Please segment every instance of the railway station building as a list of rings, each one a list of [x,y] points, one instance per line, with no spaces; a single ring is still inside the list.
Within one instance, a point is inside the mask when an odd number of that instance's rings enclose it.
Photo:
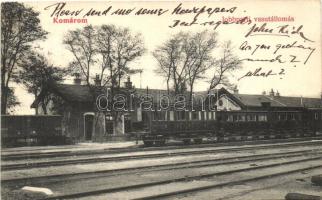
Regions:
[[[268,93],[256,94],[240,94],[237,89],[230,92],[224,88],[212,91],[212,95],[215,99],[211,103],[215,109],[201,109],[203,103],[206,104],[207,96],[207,92],[195,92],[196,96],[202,100],[195,100],[196,108],[193,110],[182,111],[168,110],[162,110],[154,109],[150,114],[145,111],[136,103],[130,102],[132,107],[127,112],[123,112],[119,118],[115,120],[110,112],[98,112],[97,105],[97,99],[94,99],[89,87],[78,82],[73,84],[57,84],[40,93],[30,107],[36,109],[38,114],[56,115],[58,114],[62,116],[62,131],[64,135],[73,138],[76,142],[83,141],[95,141],[99,142],[108,141],[118,141],[134,139],[138,133],[143,132],[147,130],[147,124],[149,120],[166,120],[170,121],[189,120],[218,120],[216,117],[216,112],[221,111],[229,111],[233,112],[242,111],[264,111],[261,113],[242,115],[232,115],[224,120],[231,121],[267,121],[266,111],[282,111],[278,116],[278,120],[293,120],[302,117],[293,112],[287,115],[287,111],[295,111],[300,112],[308,110],[314,113],[313,120],[322,120],[322,103],[321,98],[311,98],[283,96],[272,90]],[[152,96],[153,106],[156,106],[161,101],[162,96],[169,95],[167,90],[149,89],[135,89],[132,84],[129,78],[122,91],[127,95],[134,94],[139,98],[148,95]],[[96,91],[99,93],[103,91],[108,93],[108,89],[96,87]],[[44,105],[44,98],[48,98],[49,93],[52,99]],[[173,99],[170,99],[171,104],[173,105]]]

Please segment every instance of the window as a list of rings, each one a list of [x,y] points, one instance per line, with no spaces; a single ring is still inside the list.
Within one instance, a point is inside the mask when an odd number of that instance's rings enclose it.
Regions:
[[[107,134],[113,134],[113,117],[110,115],[106,115],[105,118],[105,129]]]
[[[267,117],[266,114],[262,114],[258,115],[258,121],[267,121]]]
[[[315,113],[315,120],[318,120],[318,113]]]
[[[233,120],[233,115],[228,115],[228,117],[227,121],[232,122]]]
[[[105,117],[107,121],[112,121],[113,120],[113,116],[109,115],[105,115],[107,116]]]
[[[223,106],[223,101],[220,99],[218,102],[219,107],[220,106]]]

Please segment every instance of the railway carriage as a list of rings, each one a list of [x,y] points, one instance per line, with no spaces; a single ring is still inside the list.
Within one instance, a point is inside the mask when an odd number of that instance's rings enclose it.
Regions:
[[[322,131],[322,110],[303,110],[301,111],[215,111],[196,111],[192,112],[182,111],[178,112],[172,111],[164,111],[165,118],[157,118],[161,115],[160,111],[148,112],[147,111],[145,125],[148,131],[141,137],[145,145],[161,145],[170,139],[181,140],[186,144],[193,143],[200,143],[206,139],[218,141],[245,140],[283,138],[314,136]]]

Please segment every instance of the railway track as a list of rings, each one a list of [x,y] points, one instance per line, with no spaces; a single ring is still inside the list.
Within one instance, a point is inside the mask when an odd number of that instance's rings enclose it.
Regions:
[[[307,158],[303,158],[289,161],[279,162],[257,166],[247,167],[235,169],[216,172],[205,173],[197,175],[178,177],[163,180],[151,181],[137,184],[108,188],[103,188],[96,190],[84,191],[80,192],[61,195],[52,196],[44,199],[63,199],[86,198],[91,197],[95,198],[100,195],[111,195],[116,193],[125,192],[129,194],[128,196],[134,199],[157,199],[167,197],[171,197],[184,194],[228,186],[264,179],[300,172],[305,170],[322,169],[322,165],[320,161],[322,160],[322,155]],[[266,172],[257,176],[253,176],[249,178],[220,182],[203,184],[202,186],[192,187],[188,187],[184,189],[177,190],[155,194],[149,194],[142,197],[137,197],[130,195],[138,191],[149,191],[151,188],[156,187],[160,188],[168,184],[172,184],[176,183],[187,184],[191,181],[198,180],[198,181],[209,178],[214,177],[218,178],[218,177],[231,175],[233,174],[249,172],[259,171],[262,170]],[[278,171],[274,173],[268,173],[264,170],[270,170],[273,168],[277,168],[284,167],[289,166],[286,171],[276,170]],[[309,166],[304,166],[298,167],[293,165],[301,164],[302,163],[309,164]],[[290,167],[293,170],[289,170]]]
[[[210,166],[226,165],[231,164],[236,164],[246,162],[252,162],[273,159],[287,157],[289,158],[311,154],[322,154],[322,151],[306,150],[302,151],[295,151],[276,153],[270,153],[264,154],[243,156],[239,156],[223,158],[209,159],[194,161],[164,164],[158,165],[154,165],[138,167],[134,167],[118,169],[95,171],[89,172],[85,172],[69,174],[63,174],[47,176],[41,176],[11,179],[7,179],[1,180],[1,185],[11,186],[9,185],[15,186],[29,184],[41,184],[51,182],[57,182],[68,179],[73,180],[85,179],[99,177],[104,177],[135,173],[141,173],[153,171],[160,171],[176,169],[190,168],[194,168]]]
[[[124,148],[110,149],[88,150],[81,150],[77,151],[72,150],[55,152],[28,152],[28,150],[23,150],[19,153],[11,154],[11,150],[7,150],[2,151],[1,158],[2,161],[18,160],[27,158],[32,159],[60,157],[77,156],[83,156],[97,154],[95,155],[108,154],[126,153],[133,152],[143,152],[159,150],[187,149],[188,148],[199,148],[218,147],[223,146],[246,145],[250,145],[256,143],[255,145],[262,144],[281,143],[295,142],[304,143],[311,143],[310,140],[322,140],[322,137],[309,137],[305,138],[297,138],[283,139],[265,140],[249,141],[245,141],[217,143],[210,143],[198,144],[184,145],[180,143],[178,144],[159,147],[146,147],[141,145],[136,148],[134,147]],[[19,152],[19,150],[15,150],[15,152]]]
[[[156,153],[150,154],[134,155],[120,156],[116,156],[101,158],[92,158],[78,159],[60,160],[41,162],[26,163],[14,164],[1,164],[1,171],[6,171],[24,169],[38,168],[42,167],[61,166],[75,164],[83,164],[103,162],[110,162],[126,160],[143,159],[154,158],[171,157],[188,155],[207,154],[213,153],[232,152],[246,150],[250,150],[257,149],[255,150],[264,149],[268,149],[274,147],[288,147],[301,146],[305,145],[306,146],[313,145],[322,144],[322,141],[318,141],[314,142],[308,142],[280,144],[261,145],[242,147],[224,148],[220,149],[200,150],[195,150],[183,152],[178,152]]]
[[[322,165],[315,165],[317,166],[313,166],[294,170],[286,171],[288,172],[272,173],[267,175],[259,176],[247,179],[238,180],[236,181],[232,181],[224,183],[208,185],[209,186],[200,187],[172,192],[154,195],[152,195],[140,198],[135,198],[131,200],[151,200],[163,198],[167,197],[167,198],[179,195],[181,195],[189,193],[202,192],[200,191],[218,188],[223,188],[221,187],[236,185],[240,184],[244,184],[248,182],[256,181],[275,177],[282,176],[303,171],[316,169],[321,168],[322,170]]]

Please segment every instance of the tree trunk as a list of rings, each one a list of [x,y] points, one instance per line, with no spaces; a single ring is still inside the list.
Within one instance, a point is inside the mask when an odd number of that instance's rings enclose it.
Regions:
[[[4,88],[2,84],[1,93],[1,114],[5,115],[6,113],[7,115],[7,104],[8,90]]]
[[[105,114],[101,112],[97,112],[94,117],[93,125],[94,123],[93,130],[93,136],[92,140],[97,141],[103,141],[103,138],[106,131],[105,122]]]
[[[190,85],[190,90],[189,97],[191,99],[189,99],[191,103],[192,99],[193,89],[193,85]]]
[[[169,77],[167,80],[167,92],[169,96],[170,93],[169,81]]]
[[[113,130],[115,135],[119,135],[124,134],[124,115],[122,115],[122,113],[117,112],[115,116],[114,123],[114,125]]]
[[[35,115],[38,115],[39,113],[38,108],[38,104],[35,108]],[[37,95],[38,94],[34,94],[35,98],[36,101]]]
[[[42,103],[42,108],[44,115],[47,115],[47,109],[46,104]]]

